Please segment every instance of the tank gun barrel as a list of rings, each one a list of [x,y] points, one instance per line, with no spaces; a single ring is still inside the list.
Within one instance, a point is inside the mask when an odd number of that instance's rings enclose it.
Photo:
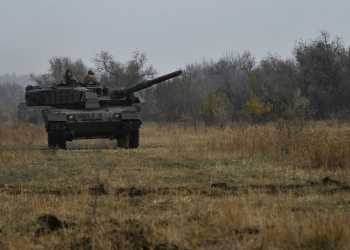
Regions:
[[[159,77],[151,80],[143,80],[139,82],[134,85],[122,89],[116,90],[114,94],[117,99],[120,99],[130,94],[147,88],[155,84],[171,79],[180,75],[181,75],[182,71],[180,70],[179,70]]]

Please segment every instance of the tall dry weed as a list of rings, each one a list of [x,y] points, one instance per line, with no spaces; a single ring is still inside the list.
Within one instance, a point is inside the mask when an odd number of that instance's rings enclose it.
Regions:
[[[44,127],[42,126],[30,124],[21,124],[17,123],[11,124],[0,123],[0,145],[12,144],[13,143],[19,144],[40,143],[45,143],[46,141],[46,132]]]
[[[350,151],[350,136],[345,127],[340,131],[336,128],[325,127],[326,123],[316,129],[294,129],[292,134],[289,130],[281,129],[280,125],[278,123],[256,126],[244,126],[243,130],[239,124],[232,125],[224,131],[219,127],[200,127],[195,129],[177,124],[164,124],[161,128],[155,124],[143,126],[141,133],[141,146],[146,145],[154,144],[155,147],[168,147],[168,154],[172,157],[178,157],[188,159],[195,159],[207,158],[211,159],[228,158],[260,158],[269,161],[280,161],[288,159],[296,166],[301,164],[309,168],[344,169],[348,167]],[[4,151],[10,145],[15,144],[24,145],[28,149],[32,148],[36,145],[46,146],[47,135],[43,126],[30,125],[26,124],[0,124],[0,144],[4,148],[1,158],[2,162],[9,162],[27,158],[35,159],[35,153],[23,149],[23,151]]]
[[[197,128],[195,133],[187,128],[179,126],[170,126],[162,129],[168,137],[163,137],[163,139],[168,138],[162,143],[170,145],[169,154],[175,157],[192,158],[233,158],[260,158],[269,161],[282,161],[288,159],[296,166],[300,166],[301,162],[303,167],[334,169],[340,168],[344,169],[348,166],[350,149],[350,136],[345,132],[339,131],[336,129],[321,127],[317,129],[296,129],[282,130],[273,124],[269,124],[258,126],[248,126],[243,130],[238,126],[232,126],[224,131],[217,127],[207,128]],[[150,135],[160,133],[159,131],[149,132]]]
[[[80,141],[85,147],[72,147],[68,142],[68,150],[45,151],[47,138],[44,127],[28,125],[0,125],[1,202],[0,213],[0,248],[13,249],[158,249],[350,249],[350,223],[348,214],[349,202],[349,193],[340,186],[307,185],[305,178],[306,171],[301,167],[313,168],[318,176],[338,168],[346,169],[349,144],[348,128],[330,128],[323,125],[314,126],[312,130],[305,129],[291,133],[272,124],[253,126],[233,124],[223,131],[220,127],[199,127],[195,129],[174,124],[157,125],[145,124],[141,128],[140,147],[133,150],[115,149],[112,145],[96,149],[90,140]],[[54,231],[37,234],[42,228],[37,219],[44,214],[52,214],[68,225]],[[293,172],[292,176],[276,173],[284,166],[302,166]],[[29,145],[25,138],[34,142]],[[215,183],[224,185],[211,186]]]
[[[324,168],[333,170],[338,169],[344,169],[348,167],[350,162],[350,138],[348,134],[334,133],[327,132],[325,129],[314,134],[309,140],[309,144],[307,148],[308,154],[310,161],[310,166],[313,168]]]

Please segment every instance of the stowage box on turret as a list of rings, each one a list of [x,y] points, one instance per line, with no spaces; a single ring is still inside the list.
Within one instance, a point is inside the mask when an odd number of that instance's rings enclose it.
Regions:
[[[137,148],[139,145],[139,129],[142,123],[140,119],[141,109],[136,103],[143,103],[143,98],[136,92],[180,75],[181,71],[174,72],[151,80],[144,80],[139,82],[132,86],[125,88],[117,88],[96,86],[83,86],[75,83],[76,81],[63,85],[56,85],[45,88],[29,85],[26,89],[25,97],[27,106],[51,106],[42,112],[48,137],[48,144],[49,148],[57,148],[66,149],[66,141],[71,141],[74,139],[87,139],[104,138],[117,139],[118,147],[129,148]]]

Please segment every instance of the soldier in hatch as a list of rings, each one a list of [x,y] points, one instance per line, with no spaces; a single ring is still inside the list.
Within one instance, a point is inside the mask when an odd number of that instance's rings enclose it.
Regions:
[[[89,85],[99,85],[100,83],[94,75],[93,71],[89,70],[87,75],[84,80],[84,84]]]
[[[77,83],[77,80],[73,75],[71,70],[67,69],[65,75],[61,81],[60,84],[67,84],[67,82],[71,80],[75,80]]]

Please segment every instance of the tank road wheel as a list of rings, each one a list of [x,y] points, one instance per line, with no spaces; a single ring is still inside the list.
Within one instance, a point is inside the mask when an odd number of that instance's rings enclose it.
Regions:
[[[48,147],[51,149],[59,148],[60,149],[66,149],[66,132],[65,130],[66,128],[64,123],[49,123],[48,140]]]
[[[129,143],[129,148],[138,148],[139,144],[139,131],[137,128],[136,130],[132,130],[130,134]]]
[[[117,141],[118,145],[118,148],[126,148],[124,149],[133,148],[137,148],[139,145],[139,130],[137,129],[132,129],[134,130],[129,130],[129,131],[124,133],[122,137]]]
[[[127,149],[128,147],[128,136],[124,135],[120,138],[118,139],[117,140],[117,144],[118,148],[123,148]]]

